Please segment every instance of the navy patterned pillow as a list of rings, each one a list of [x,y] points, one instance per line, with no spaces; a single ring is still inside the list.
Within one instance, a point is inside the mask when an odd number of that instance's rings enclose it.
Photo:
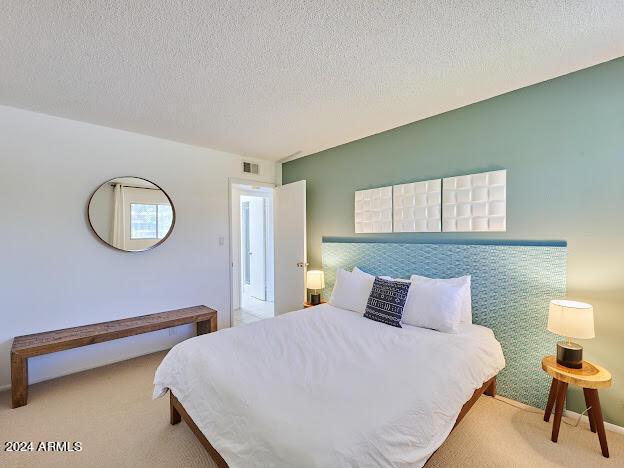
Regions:
[[[410,285],[410,282],[386,280],[376,276],[365,310],[364,317],[396,327],[401,328],[401,320],[403,311]]]

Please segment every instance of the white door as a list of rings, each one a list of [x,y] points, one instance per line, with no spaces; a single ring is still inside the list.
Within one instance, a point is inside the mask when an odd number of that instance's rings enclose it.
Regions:
[[[305,298],[305,278],[307,263],[306,238],[306,181],[304,180],[277,187],[274,192],[274,248],[275,260],[274,264],[275,276],[274,288],[275,292],[275,315],[302,309]]]
[[[249,197],[249,238],[249,261],[250,273],[249,294],[258,299],[264,301],[266,300],[266,246],[265,235],[266,231],[265,220],[265,199],[260,197]]]

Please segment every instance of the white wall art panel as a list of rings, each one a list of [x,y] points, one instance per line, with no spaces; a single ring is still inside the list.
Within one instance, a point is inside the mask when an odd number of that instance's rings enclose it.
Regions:
[[[388,186],[375,189],[365,190],[355,192],[355,233],[388,233],[392,232],[392,187]]]
[[[497,231],[506,231],[506,170],[499,170],[490,172],[446,178],[443,179],[443,189],[442,226],[444,232]]]
[[[393,186],[393,228],[394,232],[441,232],[441,178],[436,180],[424,181]]]

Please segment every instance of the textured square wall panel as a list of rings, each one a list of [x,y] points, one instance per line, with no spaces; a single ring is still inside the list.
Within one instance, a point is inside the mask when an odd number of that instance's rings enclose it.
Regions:
[[[444,178],[442,182],[443,190],[442,203],[442,230],[446,232],[506,231],[506,169],[488,172],[454,177]]]
[[[355,191],[355,207],[354,211],[355,225],[355,233],[388,233],[392,232],[392,186],[359,191]]]
[[[432,180],[398,185],[393,186],[393,228],[394,232],[441,232],[441,179]]]

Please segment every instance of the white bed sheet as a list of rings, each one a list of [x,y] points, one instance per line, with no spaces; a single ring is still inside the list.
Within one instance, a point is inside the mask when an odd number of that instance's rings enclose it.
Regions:
[[[505,365],[502,349],[489,328],[464,324],[457,335],[408,326],[400,329],[366,319],[360,315],[325,304],[278,317],[189,339],[175,346],[166,356],[156,372],[154,398],[172,390],[204,435],[232,468],[255,466],[272,467],[421,466],[448,436],[463,405],[484,382],[498,373]]]

